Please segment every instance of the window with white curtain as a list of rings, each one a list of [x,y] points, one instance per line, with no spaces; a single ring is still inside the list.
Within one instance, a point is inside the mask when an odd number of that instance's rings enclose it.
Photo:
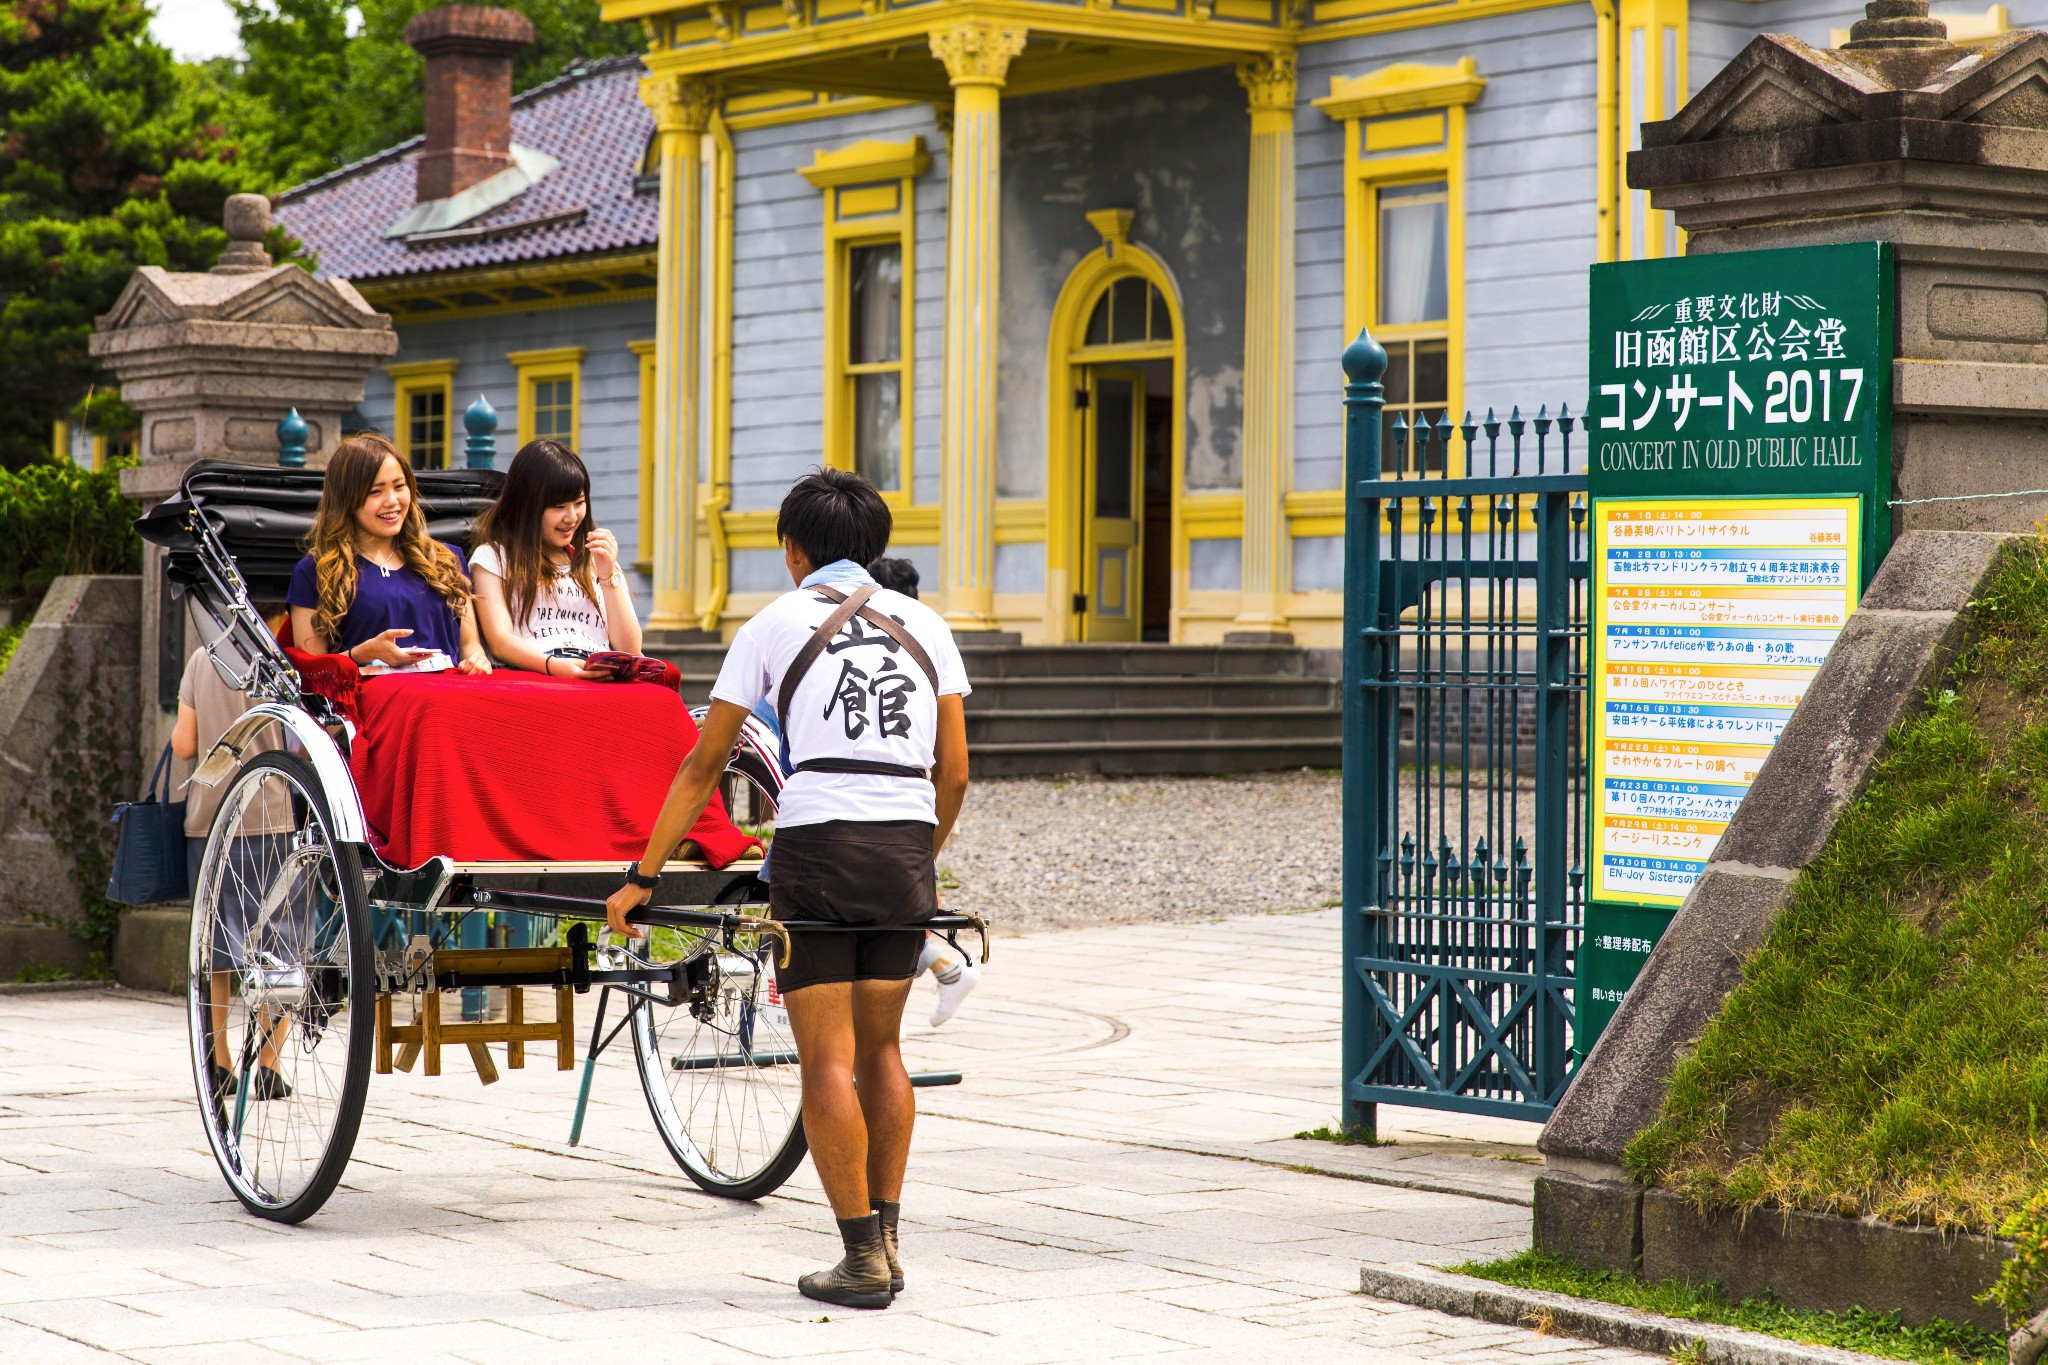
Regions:
[[[1404,457],[1391,436],[1396,417],[1411,430],[1419,423],[1435,428],[1445,415],[1450,379],[1448,258],[1449,194],[1446,180],[1380,185],[1373,190],[1376,263],[1374,332],[1387,350],[1385,468],[1390,473],[1442,468],[1444,444],[1433,437],[1427,445],[1408,438]]]

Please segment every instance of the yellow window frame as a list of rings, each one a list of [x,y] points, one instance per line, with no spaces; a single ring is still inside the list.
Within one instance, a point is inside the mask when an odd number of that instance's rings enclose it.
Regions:
[[[633,569],[638,573],[651,574],[653,566],[650,551],[654,539],[655,411],[658,382],[656,340],[647,339],[628,342],[628,348],[638,359],[638,539]]]
[[[822,150],[799,173],[824,195],[825,299],[824,336],[824,454],[826,463],[841,469],[855,468],[855,394],[858,377],[873,374],[897,374],[899,411],[898,488],[882,493],[891,506],[906,507],[915,502],[915,235],[916,181],[930,163],[921,136],[902,143],[863,142],[831,151]],[[854,363],[849,355],[851,259],[854,249],[879,245],[896,245],[902,265],[898,356],[895,361]]]
[[[582,345],[507,353],[506,359],[517,369],[517,444],[522,447],[534,438],[536,390],[540,384],[568,380],[571,384],[570,420],[568,433],[553,432],[554,439],[563,439],[571,449],[580,452],[580,420],[584,397],[581,368],[588,349]]]
[[[438,392],[443,398],[444,424],[443,448],[440,468],[450,467],[456,462],[459,419],[454,400],[453,376],[460,364],[453,358],[391,364],[385,367],[394,384],[392,442],[408,465],[413,465],[411,421],[411,405],[413,396]]]
[[[1466,177],[1466,107],[1480,96],[1486,81],[1476,73],[1476,60],[1467,56],[1451,67],[1398,63],[1358,77],[1333,77],[1329,96],[1313,102],[1328,116],[1342,123],[1345,131],[1345,336],[1341,345],[1367,326],[1381,343],[1442,339],[1446,346],[1446,407],[1455,423],[1462,416],[1465,337],[1464,229]],[[1446,316],[1444,321],[1390,326],[1379,323],[1380,195],[1384,190],[1437,181],[1446,186]],[[1454,441],[1452,462],[1463,460]]]

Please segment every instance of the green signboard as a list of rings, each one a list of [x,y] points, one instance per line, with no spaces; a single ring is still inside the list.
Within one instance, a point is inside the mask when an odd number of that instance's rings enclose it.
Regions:
[[[1889,539],[1893,273],[1889,244],[1870,243],[1600,265],[1591,274],[1590,549],[1589,827],[1592,833],[1588,916],[1579,959],[1580,1049],[1589,1048],[1712,853],[1743,795],[1853,608]]]

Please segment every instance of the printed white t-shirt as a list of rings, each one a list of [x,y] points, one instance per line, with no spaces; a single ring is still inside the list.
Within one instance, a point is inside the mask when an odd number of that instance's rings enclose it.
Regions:
[[[544,653],[557,649],[572,648],[595,652],[611,650],[603,605],[588,598],[565,565],[555,566],[553,581],[540,583],[527,621],[519,621],[501,548],[492,544],[475,547],[470,556],[470,567],[491,572],[506,582],[506,603],[515,638],[531,644]]]
[[[793,764],[816,758],[856,758],[930,770],[934,761],[938,694],[965,696],[972,690],[950,629],[936,613],[913,598],[882,589],[867,605],[901,623],[924,648],[938,674],[937,695],[922,668],[895,639],[856,616],[842,627],[797,685],[787,716],[788,750]],[[838,606],[815,589],[796,589],[776,599],[738,630],[710,696],[749,709],[765,698],[773,707],[784,675],[800,650]],[[791,776],[776,810],[778,828],[836,820],[936,822],[935,789],[929,781],[885,774],[802,772]],[[833,584],[840,592],[851,592],[858,583]]]

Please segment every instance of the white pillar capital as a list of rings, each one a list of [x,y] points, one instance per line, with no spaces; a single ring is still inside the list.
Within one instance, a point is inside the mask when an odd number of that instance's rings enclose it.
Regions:
[[[1023,51],[1028,34],[1026,28],[981,21],[966,21],[931,33],[929,40],[932,53],[946,67],[949,79],[955,87],[974,85],[1000,87],[1005,83],[1010,62]]]

